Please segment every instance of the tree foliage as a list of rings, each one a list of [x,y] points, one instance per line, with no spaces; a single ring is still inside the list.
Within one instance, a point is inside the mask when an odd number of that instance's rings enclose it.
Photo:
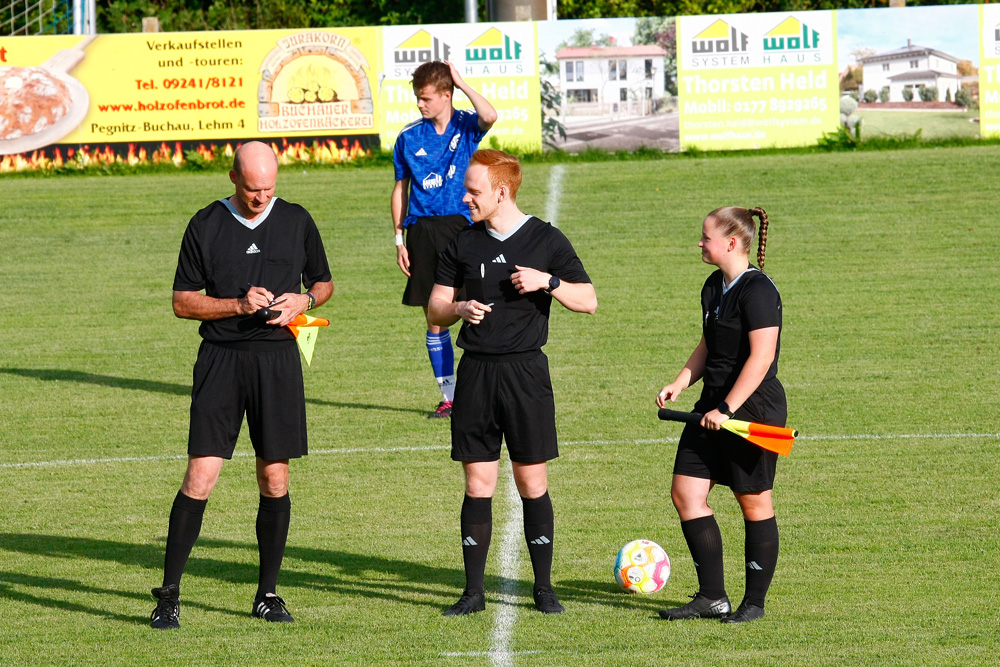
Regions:
[[[614,46],[614,40],[606,34],[602,33],[595,36],[595,29],[581,29],[577,30],[568,38],[560,43],[556,49],[571,47],[610,46]]]
[[[764,12],[866,8],[876,6],[887,6],[887,0],[558,0],[557,8],[559,19],[613,17],[636,17],[649,16],[672,17],[683,15],[697,15]],[[907,0],[907,6],[917,6],[955,4],[966,4],[968,0]]]
[[[140,32],[142,18],[157,16],[164,31],[327,27],[461,22],[464,18],[464,0],[443,0],[417,3],[406,0],[106,0],[98,3],[98,32]],[[559,19],[615,17],[667,17],[730,13],[859,8],[886,5],[886,0],[753,0],[558,0],[557,10]],[[906,0],[909,6],[947,4],[961,4],[968,0]],[[487,0],[479,0],[479,19],[485,20]]]
[[[632,38],[632,43],[636,45],[658,45],[666,51],[664,72],[665,88],[672,96],[677,94],[676,81],[677,70],[676,53],[676,23],[673,18],[659,17],[641,17],[636,21],[635,32]]]
[[[464,17],[464,0],[441,0],[431,3],[414,3],[403,0],[112,0],[98,4],[98,32],[140,32],[142,18],[155,16],[160,19],[161,30],[169,31],[259,29],[442,23],[461,21]]]

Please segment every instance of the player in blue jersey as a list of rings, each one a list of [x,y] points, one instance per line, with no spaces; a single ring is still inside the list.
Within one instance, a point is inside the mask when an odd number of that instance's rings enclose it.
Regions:
[[[412,84],[422,118],[404,127],[394,144],[395,184],[391,197],[391,212],[394,229],[398,265],[408,278],[403,297],[403,305],[423,307],[426,320],[430,294],[433,287],[438,256],[461,229],[470,224],[468,207],[461,202],[465,192],[463,180],[471,156],[497,119],[497,112],[491,104],[464,81],[452,63],[435,61],[422,64],[414,71]],[[448,328],[432,324],[427,320],[426,343],[432,367],[442,398],[431,418],[450,418],[454,394],[454,353]],[[455,86],[473,103],[474,112],[453,109],[452,98]]]

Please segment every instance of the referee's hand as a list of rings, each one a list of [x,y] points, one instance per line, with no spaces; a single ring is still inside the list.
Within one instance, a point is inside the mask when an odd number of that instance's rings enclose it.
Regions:
[[[541,290],[548,288],[551,274],[545,273],[532,268],[515,265],[517,271],[511,275],[511,281],[514,287],[520,294],[524,294]]]
[[[479,324],[484,318],[486,314],[492,311],[491,305],[483,304],[475,300],[461,301],[457,305],[457,313],[464,321],[474,325]]]

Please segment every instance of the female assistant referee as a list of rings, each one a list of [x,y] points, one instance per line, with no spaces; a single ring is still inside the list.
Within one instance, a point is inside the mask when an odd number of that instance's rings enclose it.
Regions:
[[[787,415],[785,391],[776,377],[782,319],[781,298],[773,282],[763,272],[768,223],[767,214],[760,208],[723,207],[712,211],[704,220],[699,245],[703,261],[719,268],[707,278],[701,293],[703,336],[676,379],[660,391],[655,402],[662,407],[699,379],[703,379],[702,394],[693,409],[705,415],[699,424],[688,424],[681,434],[674,466],[671,493],[697,572],[699,587],[691,602],[677,608],[661,610],[658,615],[667,620],[694,618],[720,618],[725,624],[752,621],[763,617],[765,598],[777,564],[779,537],[771,498],[778,454],[762,449],[720,427],[729,417],[784,427]],[[707,498],[716,483],[730,487],[741,508],[745,523],[746,590],[743,600],[734,614],[724,586],[722,535]],[[755,233],[755,215],[760,221],[757,256],[759,269],[750,263],[748,255]]]

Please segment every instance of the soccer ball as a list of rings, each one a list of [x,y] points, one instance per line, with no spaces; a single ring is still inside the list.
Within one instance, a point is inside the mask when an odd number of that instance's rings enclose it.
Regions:
[[[631,542],[622,547],[617,556],[614,572],[617,581],[627,592],[650,594],[660,591],[668,581],[670,573],[670,561],[665,551],[655,542],[640,539]]]

